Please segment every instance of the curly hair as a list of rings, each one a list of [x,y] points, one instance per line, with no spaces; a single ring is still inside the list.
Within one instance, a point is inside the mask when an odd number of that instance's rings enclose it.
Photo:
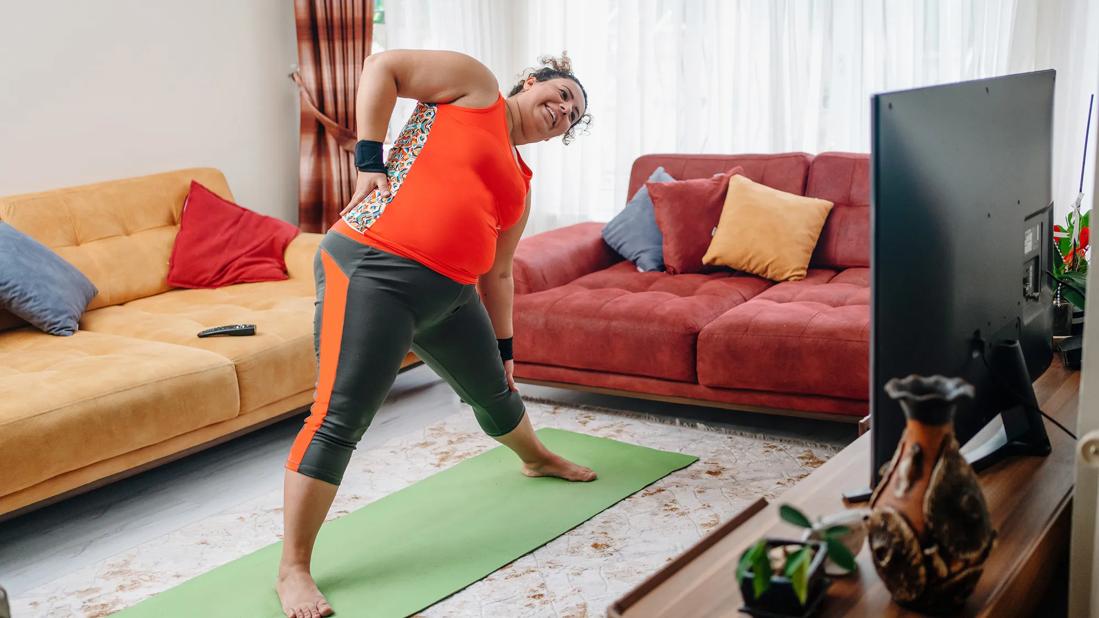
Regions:
[[[563,51],[560,57],[546,55],[539,57],[538,61],[544,66],[540,68],[529,67],[523,70],[520,80],[511,90],[507,96],[513,96],[522,91],[523,83],[533,75],[538,82],[542,82],[557,78],[565,78],[574,81],[582,91],[586,107],[589,101],[588,95],[582,84],[572,71],[571,60],[567,55],[567,51]],[[577,135],[575,131],[579,127],[586,130],[591,125],[592,117],[590,113],[585,112],[581,117],[577,119],[562,136],[563,143],[567,145],[571,143]]]

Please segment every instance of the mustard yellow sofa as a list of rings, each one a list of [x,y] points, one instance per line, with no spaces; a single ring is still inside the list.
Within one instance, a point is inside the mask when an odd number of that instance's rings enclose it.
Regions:
[[[80,330],[71,337],[49,336],[0,310],[0,519],[6,519],[177,458],[308,409],[317,377],[313,344],[313,258],[322,235],[302,233],[286,249],[287,281],[242,284],[216,289],[172,289],[167,284],[168,261],[179,225],[182,206],[192,178],[229,200],[233,198],[223,174],[204,167],[0,199],[0,219],[44,244],[83,272],[100,290],[80,320]],[[199,329],[230,323],[256,323],[256,336],[196,338]]]

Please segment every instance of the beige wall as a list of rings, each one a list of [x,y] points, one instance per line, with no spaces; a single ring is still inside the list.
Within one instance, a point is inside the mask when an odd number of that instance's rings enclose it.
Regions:
[[[223,170],[240,205],[297,223],[298,130],[298,99],[288,75],[297,58],[292,3],[288,0],[33,0],[0,0],[0,195],[29,192],[194,166],[212,166]]]

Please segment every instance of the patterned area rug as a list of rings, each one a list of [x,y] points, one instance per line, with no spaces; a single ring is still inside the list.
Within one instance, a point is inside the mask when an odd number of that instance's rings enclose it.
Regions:
[[[611,603],[760,495],[772,500],[840,450],[838,445],[709,428],[678,421],[586,406],[561,405],[527,398],[527,408],[535,427],[555,427],[700,457],[698,462],[649,486],[560,537],[422,612],[422,616],[580,617],[603,616]],[[13,617],[105,616],[282,538],[281,489],[119,554],[94,567],[86,568],[34,589],[14,600]],[[454,414],[417,432],[365,452],[356,451],[328,517],[335,519],[498,444],[482,433],[471,413]],[[338,614],[356,615],[354,608],[336,608]]]

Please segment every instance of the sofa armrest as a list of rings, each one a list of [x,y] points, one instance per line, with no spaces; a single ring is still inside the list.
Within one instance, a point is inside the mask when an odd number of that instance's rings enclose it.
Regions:
[[[602,239],[601,232],[605,222],[584,222],[533,235],[520,241],[513,259],[513,275],[515,294],[523,294],[537,292],[566,284],[582,276],[605,268],[622,260]]]
[[[324,234],[302,232],[297,235],[287,247],[284,257],[289,277],[293,279],[307,280],[315,283],[313,267],[314,258]]]

